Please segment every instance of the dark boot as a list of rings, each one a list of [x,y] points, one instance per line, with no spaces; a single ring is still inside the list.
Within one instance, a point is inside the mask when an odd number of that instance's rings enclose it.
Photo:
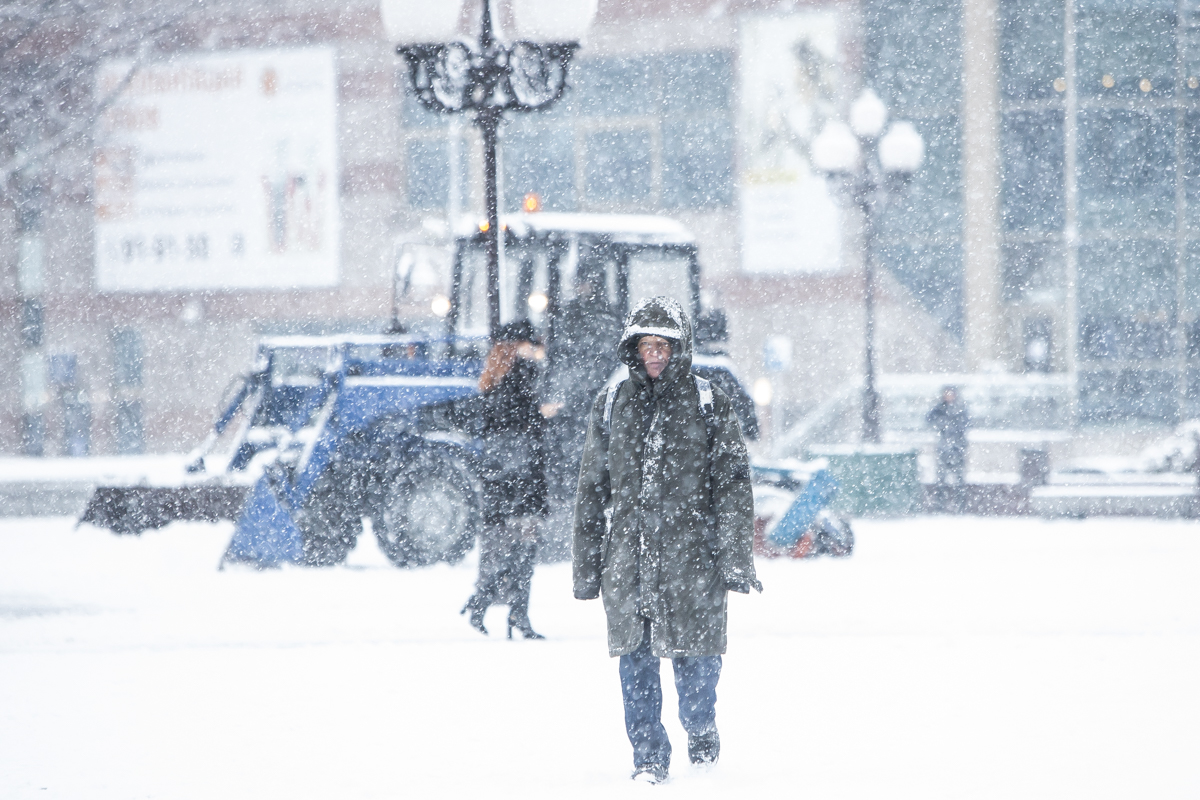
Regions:
[[[510,598],[510,610],[508,618],[508,638],[512,639],[512,631],[515,627],[525,639],[544,639],[545,637],[533,631],[528,616],[528,611],[537,545],[534,541],[519,542],[512,553],[511,568],[512,584]]]
[[[668,779],[668,771],[666,767],[660,764],[654,763],[637,766],[631,776],[634,781],[639,781],[654,784],[660,784],[665,783]]]
[[[695,736],[689,735],[688,747],[689,759],[694,765],[708,765],[715,764],[719,758],[720,742],[716,729],[708,733]]]
[[[484,625],[484,616],[490,603],[487,599],[478,594],[473,594],[459,614],[466,614],[469,610],[470,614],[469,621],[470,625],[484,635],[488,635],[488,632]],[[511,638],[511,621],[509,638]]]
[[[512,633],[515,627],[521,634],[524,639],[539,640],[546,639],[543,635],[539,634],[532,629],[528,616],[527,606],[519,605],[514,605],[510,607],[508,619],[508,625],[507,638],[512,639]]]

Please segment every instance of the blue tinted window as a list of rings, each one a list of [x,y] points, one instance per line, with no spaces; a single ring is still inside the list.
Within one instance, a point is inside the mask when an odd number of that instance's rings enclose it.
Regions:
[[[1133,239],[1088,241],[1079,247],[1078,284],[1080,355],[1088,360],[1166,358],[1174,353],[1173,331],[1175,323],[1175,277],[1174,242],[1170,240]]]
[[[902,238],[920,235],[958,236],[962,231],[962,215],[961,132],[958,116],[947,115],[913,120],[926,143],[926,162],[901,192],[897,193],[885,209],[882,218],[881,233],[887,238]]]
[[[116,385],[126,387],[137,387],[143,384],[143,341],[139,331],[132,329],[122,329],[114,332],[112,340],[114,381]]]
[[[1041,241],[1008,244],[1001,249],[1002,278],[1002,299],[1007,302],[1017,302],[1025,300],[1048,300],[1052,302],[1061,298],[1062,275],[1065,261],[1062,242],[1054,241]]]
[[[623,130],[592,133],[587,137],[586,176],[586,196],[590,202],[609,203],[622,203],[630,201],[644,201],[650,197],[652,189],[652,146],[650,132],[642,130]]]
[[[1183,132],[1184,138],[1181,161],[1184,198],[1186,209],[1185,216],[1186,224],[1193,229],[1200,229],[1200,112],[1188,111],[1183,116]]]
[[[1009,231],[1020,230],[1057,231],[1062,229],[1064,216],[1063,115],[1060,111],[1012,112],[1003,116],[1000,141],[1002,158],[1002,212],[1004,227]]]
[[[730,106],[730,98],[733,76],[731,58],[727,53],[717,52],[672,54],[661,58],[659,76],[662,88],[663,110],[667,115],[680,114],[704,115]]]
[[[425,210],[435,210],[447,208],[449,201],[450,177],[450,149],[447,137],[411,139],[407,145],[409,202],[414,208]],[[460,197],[465,206],[467,196],[468,166],[466,141],[460,139],[459,154]]]
[[[611,58],[581,59],[572,66],[573,80],[572,105],[577,113],[589,116],[647,115],[657,112],[661,101],[658,77],[656,73],[657,63],[649,58]]]
[[[1174,222],[1174,111],[1088,110],[1079,113],[1079,160],[1078,175],[1080,227],[1084,229],[1149,229],[1171,227]]]
[[[430,129],[448,125],[450,115],[429,110],[422,106],[419,101],[413,93],[410,85],[407,70],[402,73],[402,86],[404,87],[401,105],[401,120],[404,127],[413,128]]]
[[[1050,98],[1057,94],[1053,85],[1054,79],[1064,76],[1063,59],[1063,35],[1065,12],[1062,2],[1050,2],[1046,0],[999,0],[999,37],[1002,97],[1015,101]]]
[[[1185,260],[1186,275],[1185,286],[1185,295],[1182,299],[1182,305],[1187,317],[1200,318],[1200,242],[1193,241],[1188,243]]]
[[[505,199],[504,209],[519,209],[524,198],[529,192],[538,194],[546,211],[572,211],[576,208],[573,141],[572,129],[568,126],[525,130],[512,126],[505,134],[500,146]]]
[[[1175,27],[1175,4],[1154,3],[1079,3],[1076,18],[1076,86],[1081,97],[1169,97],[1174,93]],[[1150,81],[1144,87],[1142,80]]]
[[[955,337],[961,337],[963,329],[962,318],[961,245],[958,239],[939,240],[933,237],[915,240],[880,242],[876,250],[876,262],[885,266],[920,302],[933,318]]]
[[[911,106],[951,108],[957,107],[961,92],[962,6],[957,3],[922,1],[907,3],[901,8],[886,0],[868,0],[864,7],[865,27],[868,33],[865,41],[866,74],[872,76],[875,88],[890,107],[901,112]]]
[[[677,121],[666,120],[663,125],[663,205],[670,207],[704,208],[732,205],[734,192],[734,137],[732,124],[727,118],[716,117],[705,120]]]

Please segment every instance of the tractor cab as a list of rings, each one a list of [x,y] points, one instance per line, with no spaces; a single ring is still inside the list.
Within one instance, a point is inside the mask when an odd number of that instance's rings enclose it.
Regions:
[[[577,306],[623,318],[632,303],[643,297],[666,295],[675,298],[696,320],[701,316],[699,263],[693,237],[678,221],[652,216],[540,213],[504,218],[500,290],[501,323],[527,317],[549,343],[562,333],[562,316],[567,309]],[[465,336],[486,334],[487,315],[485,233],[477,230],[457,239],[451,279],[451,299],[447,321],[450,333]]]

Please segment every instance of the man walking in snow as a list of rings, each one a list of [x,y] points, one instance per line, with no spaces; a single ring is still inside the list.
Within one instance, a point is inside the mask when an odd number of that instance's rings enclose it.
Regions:
[[[672,750],[661,720],[660,658],[672,658],[681,722],[688,735],[688,754],[693,764],[713,764],[719,756],[719,741],[715,717],[716,686],[726,645],[727,592],[761,591],[752,560],[753,510],[748,457],[739,424],[727,395],[692,372],[692,324],[681,306],[670,298],[658,297],[639,303],[627,317],[617,352],[629,369],[629,378],[599,394],[592,408],[580,472],[574,522],[573,563],[574,596],[582,600],[602,596],[607,617],[609,655],[618,657],[627,731],[634,753],[634,778],[657,783],[666,779]]]

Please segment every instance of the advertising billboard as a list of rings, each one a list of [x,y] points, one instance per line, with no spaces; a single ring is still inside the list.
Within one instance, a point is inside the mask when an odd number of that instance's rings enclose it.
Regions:
[[[837,11],[808,10],[787,14],[749,14],[740,18],[740,142],[742,170],[739,188],[743,272],[759,274],[824,273],[841,269],[841,211],[824,178],[813,170],[808,159],[808,147],[827,119],[835,115],[840,61]]]
[[[334,50],[326,47],[228,52],[181,58],[132,68],[129,62],[107,62],[98,75],[98,97],[117,96],[98,121],[94,159],[95,197],[95,278],[98,291],[168,291],[324,287],[338,283],[339,225],[336,120],[337,83]]]

